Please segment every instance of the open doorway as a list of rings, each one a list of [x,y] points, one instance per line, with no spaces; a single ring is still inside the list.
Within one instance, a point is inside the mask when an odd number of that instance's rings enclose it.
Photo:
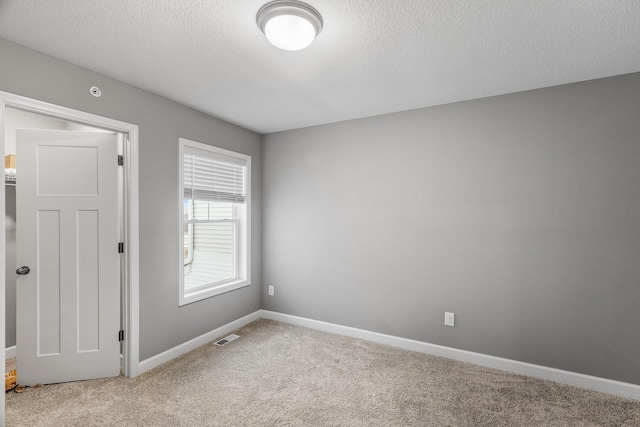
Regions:
[[[124,364],[124,376],[134,377],[139,373],[138,296],[139,277],[138,204],[138,127],[128,123],[71,109],[0,91],[0,152],[5,153],[5,114],[8,109],[12,109],[39,114],[46,117],[70,122],[75,125],[91,127],[122,134],[124,158],[123,174],[124,188],[123,202],[124,206],[123,230],[124,238],[124,253],[121,258],[123,275],[122,315],[124,330],[124,340],[121,345]],[[5,308],[5,272],[0,272],[0,307]],[[0,258],[5,258],[5,224],[0,222]],[[3,311],[0,315],[0,342],[5,342],[5,316]],[[5,194],[5,185],[0,191],[0,210],[4,210]],[[0,400],[0,421],[4,420],[4,394]],[[4,362],[5,352],[0,357],[0,361]],[[4,262],[0,267],[5,268]]]

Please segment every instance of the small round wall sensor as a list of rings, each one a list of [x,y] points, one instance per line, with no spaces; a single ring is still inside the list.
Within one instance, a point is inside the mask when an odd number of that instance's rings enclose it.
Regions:
[[[100,97],[101,95],[101,89],[95,86],[92,86],[90,89],[90,93],[95,97]]]

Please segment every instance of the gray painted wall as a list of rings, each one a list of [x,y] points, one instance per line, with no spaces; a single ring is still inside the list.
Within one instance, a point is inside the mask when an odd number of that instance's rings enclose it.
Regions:
[[[23,47],[0,38],[0,90],[139,125],[140,135],[139,151],[140,227],[140,359],[143,360],[259,309],[261,305],[261,177],[262,151],[260,135],[199,112],[161,97]],[[179,251],[176,221],[179,207],[177,203],[177,149],[179,136],[247,154],[252,156],[252,286],[178,308],[177,282]],[[102,97],[94,98],[88,91],[92,84],[102,88]]]
[[[640,73],[611,78],[273,134],[265,136],[263,189],[264,197],[264,285],[275,285],[275,297],[262,296],[266,309],[467,350],[633,383],[640,385]],[[456,327],[443,327],[444,311],[456,312]]]

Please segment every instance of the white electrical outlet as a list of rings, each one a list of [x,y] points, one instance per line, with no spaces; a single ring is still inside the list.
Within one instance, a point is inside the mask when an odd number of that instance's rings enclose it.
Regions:
[[[270,296],[274,296],[275,293],[274,286],[270,286],[272,285],[268,286],[268,295]]]
[[[455,314],[450,312],[445,312],[445,320],[444,324],[447,326],[452,326],[453,328],[455,321],[454,322]]]

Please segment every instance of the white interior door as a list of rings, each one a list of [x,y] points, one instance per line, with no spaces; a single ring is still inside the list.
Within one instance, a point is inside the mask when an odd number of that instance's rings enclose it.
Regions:
[[[16,131],[17,155],[16,215],[17,219],[17,265],[30,267],[30,272],[19,277],[16,290],[17,302],[17,367],[18,383],[22,385],[46,384],[120,375],[120,347],[118,337],[120,326],[120,276],[118,246],[117,134],[105,133],[29,129]]]

